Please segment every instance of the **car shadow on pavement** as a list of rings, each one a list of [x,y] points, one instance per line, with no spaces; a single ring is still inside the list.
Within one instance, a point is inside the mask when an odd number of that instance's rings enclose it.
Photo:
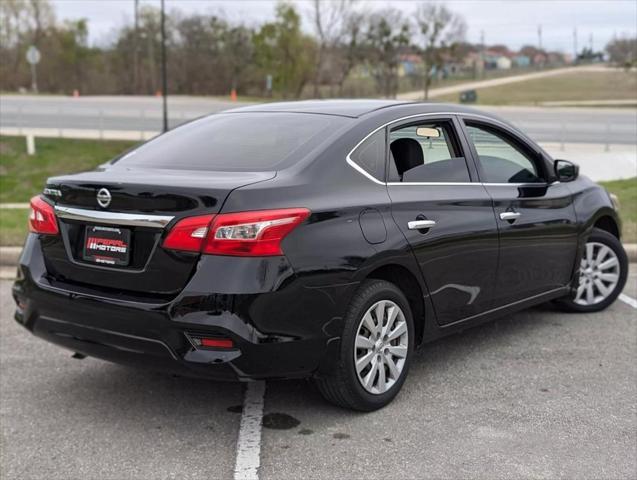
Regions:
[[[103,362],[99,360],[86,359],[81,362],[92,362],[80,374],[70,375],[59,375],[57,385],[57,393],[63,396],[61,404],[72,405],[74,415],[85,415],[89,418],[94,417],[96,412],[106,415],[116,412],[120,421],[145,424],[156,420],[165,426],[167,418],[180,419],[210,418],[211,414],[233,417],[234,413],[228,409],[241,404],[243,387],[239,384],[227,382],[213,382],[208,380],[176,376]]]
[[[477,361],[486,356],[506,355],[505,351],[520,342],[528,342],[530,338],[552,335],[553,331],[576,316],[557,311],[548,303],[497,320],[465,330],[423,345],[417,349],[412,361],[406,387],[427,385],[442,371],[448,372],[456,368],[460,368]],[[281,404],[301,404],[305,407],[322,409],[324,413],[333,412],[337,418],[353,413],[330,405],[324,400],[312,382],[305,380],[268,381],[266,400],[266,409],[271,400]],[[400,394],[394,403],[402,401]]]
[[[88,416],[92,415],[95,409],[115,409],[131,421],[168,415],[209,416],[212,410],[231,416],[240,412],[243,399],[243,385],[239,383],[220,382],[170,375],[116,365],[86,358],[83,362],[92,362],[91,368],[84,369],[81,375],[59,375],[60,390],[74,406],[76,413],[84,413]],[[424,345],[417,350],[413,359],[407,385],[421,386],[432,382],[442,371],[448,373],[455,368],[464,369],[466,365],[485,360],[493,363],[493,357],[508,355],[511,349],[521,342],[538,341],[542,336],[555,334],[554,330],[569,320],[570,315],[562,313],[543,305],[482,325],[449,336]],[[265,407],[280,405],[301,405],[305,408],[320,409],[325,413],[334,413],[335,420],[344,415],[348,416],[353,413],[328,404],[310,380],[280,380],[267,382]]]

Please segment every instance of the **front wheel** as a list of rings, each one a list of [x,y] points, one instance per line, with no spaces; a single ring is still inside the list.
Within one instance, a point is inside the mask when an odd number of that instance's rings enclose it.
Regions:
[[[567,311],[580,312],[584,313],[601,311],[613,303],[622,291],[626,282],[628,270],[628,261],[626,253],[621,243],[616,237],[605,231],[594,228],[586,244],[584,253],[581,259],[577,290],[571,296],[557,301],[558,305]]]
[[[330,376],[317,378],[316,383],[321,393],[328,401],[343,407],[361,411],[371,411],[381,408],[391,402],[400,390],[405,380],[411,359],[414,345],[414,325],[411,310],[408,302],[401,290],[393,284],[382,280],[367,280],[361,286],[355,295],[350,305],[345,319],[339,358],[335,372]]]

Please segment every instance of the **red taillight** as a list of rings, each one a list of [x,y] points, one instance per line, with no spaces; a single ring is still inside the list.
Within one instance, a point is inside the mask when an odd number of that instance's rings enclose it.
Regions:
[[[57,235],[59,232],[57,221],[53,207],[45,201],[39,196],[35,196],[30,201],[29,230],[34,233],[53,235]]]
[[[202,347],[217,348],[233,348],[234,345],[232,339],[222,338],[207,338],[203,337],[205,338],[200,338],[200,344]]]
[[[203,253],[221,255],[248,256],[271,256],[282,255],[281,242],[291,231],[309,216],[310,211],[302,208],[270,210],[222,214],[216,216],[211,226],[209,234],[204,246]]]
[[[309,216],[310,211],[303,208],[269,210],[222,214],[198,217],[189,217],[178,222],[165,239],[163,244],[164,248],[179,250],[200,251],[205,254],[218,255],[247,256],[271,256],[282,255],[281,242],[291,231]]]
[[[205,240],[209,230],[210,224],[215,215],[204,215],[202,216],[188,217],[181,220],[171,229],[163,243],[163,247],[168,249],[184,251],[201,252]]]

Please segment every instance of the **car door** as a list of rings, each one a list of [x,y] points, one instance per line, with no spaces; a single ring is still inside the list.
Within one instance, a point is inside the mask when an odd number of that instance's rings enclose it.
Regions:
[[[571,280],[577,247],[577,223],[571,193],[566,185],[553,181],[549,163],[541,151],[504,126],[491,122],[465,117],[463,121],[465,134],[470,144],[480,177],[493,201],[500,237],[500,251],[498,272],[494,296],[494,306],[502,306],[565,286]]]
[[[462,136],[458,135],[455,116],[436,118],[424,116],[388,126],[388,192],[391,197],[393,218],[410,244],[418,262],[431,297],[439,324],[449,324],[480,313],[490,308],[496,276],[498,249],[498,232],[490,196],[478,181],[475,166],[466,157],[467,145]]]

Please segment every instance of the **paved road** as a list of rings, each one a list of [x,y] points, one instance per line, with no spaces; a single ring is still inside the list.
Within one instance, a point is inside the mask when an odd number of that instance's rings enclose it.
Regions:
[[[619,301],[602,314],[566,315],[542,306],[436,342],[419,351],[405,388],[392,405],[372,414],[356,414],[327,405],[307,381],[271,382],[267,384],[259,479],[504,478],[635,478],[637,474],[637,367],[637,317],[635,309]],[[242,401],[242,388],[235,384],[214,383],[139,371],[91,359],[75,360],[66,352],[29,335],[11,319],[10,283],[0,281],[0,416],[1,426],[0,477],[4,479],[127,478],[232,478],[241,413],[236,412]],[[637,298],[637,276],[633,273],[625,293]]]
[[[58,96],[23,96],[5,95],[0,98],[0,127],[23,127],[83,129],[130,130],[157,131],[161,129],[161,99],[153,97],[88,97],[74,98]],[[633,109],[510,107],[487,107],[483,109],[491,111],[516,124],[537,141],[544,142],[635,144],[637,137],[637,112]],[[172,97],[169,102],[170,123],[171,127],[193,118],[234,107],[236,103],[209,98],[185,97]]]

